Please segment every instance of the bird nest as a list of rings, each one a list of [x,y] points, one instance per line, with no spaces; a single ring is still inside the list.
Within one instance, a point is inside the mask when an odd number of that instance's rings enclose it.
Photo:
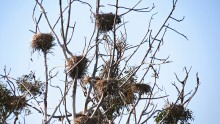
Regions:
[[[36,96],[37,95],[41,95],[42,94],[44,89],[42,88],[44,87],[42,83],[33,84],[30,82],[26,82],[22,84],[18,84],[20,85],[18,87],[21,92],[24,93],[28,92],[29,94],[29,91],[32,95]]]
[[[82,56],[73,56],[67,60],[68,64],[67,66],[69,71],[69,76],[74,79],[76,75],[78,77],[76,78],[81,78],[85,75],[87,68],[88,59],[86,57]]]
[[[175,123],[179,121],[187,122],[189,119],[192,120],[193,120],[192,111],[188,109],[186,109],[183,105],[179,104],[169,104],[166,108],[159,112],[157,116],[156,117],[156,121],[158,122],[162,120],[163,118],[163,122],[168,123]]]
[[[101,114],[103,113],[99,110],[96,111],[93,117],[90,116],[93,114],[94,110],[90,109],[90,110],[85,113],[85,114],[82,112],[76,113],[74,121],[74,124],[76,123],[77,124],[83,124],[81,123],[86,124],[109,124],[108,119],[106,119],[105,114]]]
[[[106,13],[104,14],[97,14],[96,17],[96,23],[99,30],[103,32],[107,32],[113,29],[114,24],[118,24],[122,22],[121,21],[120,16],[116,15],[115,17],[115,14],[111,13]],[[116,16],[116,20],[115,18]],[[114,21],[115,19],[115,23]]]
[[[151,87],[149,85],[145,84],[130,84],[131,88],[134,93],[146,94],[151,92]]]
[[[87,83],[90,83],[95,84],[98,80],[102,79],[98,77],[92,78],[94,77],[84,76],[83,81],[83,82],[86,86]]]
[[[12,112],[19,111],[17,110],[21,110],[26,106],[26,102],[27,102],[25,97],[23,96],[16,96],[12,95],[11,91],[6,88],[5,86],[0,83],[0,109],[6,109]]]
[[[19,110],[23,109],[26,105],[26,101],[27,102],[24,96],[12,96],[10,101],[9,106],[10,106],[12,107],[10,108],[15,107],[15,110]]]
[[[94,117],[92,118],[88,117],[90,116],[84,115],[79,115],[78,117],[77,115],[74,119],[74,124],[97,124],[98,123],[98,119]]]
[[[100,94],[104,94],[105,97],[107,94],[112,95],[116,92],[114,91],[117,91],[118,87],[118,81],[113,79],[106,80],[104,79],[100,79],[102,80],[98,80],[95,85],[95,90],[99,97],[100,96],[102,95]]]
[[[123,83],[119,80],[111,79],[107,80],[101,79],[103,80],[98,80],[95,84],[95,92],[97,95],[98,99],[100,99],[102,94],[104,95],[104,100],[102,106],[105,111],[107,111],[107,113],[106,113],[108,118],[111,119],[119,115],[120,115],[120,111],[123,110],[124,107],[126,107],[131,104],[134,103],[135,97],[134,98],[134,93],[131,88],[130,85],[127,84],[120,88],[118,87]]]
[[[179,104],[174,104],[172,105],[173,104],[169,105],[165,108],[168,112],[169,109],[170,113],[171,113],[175,115],[176,116],[180,116],[184,111],[184,106]]]
[[[21,93],[25,94],[23,93],[28,93],[30,95],[35,95],[33,96],[40,95],[44,92],[44,83],[39,80],[35,79],[35,74],[31,72],[31,73],[27,75],[23,75],[23,76],[18,78],[16,81],[16,82],[18,85],[18,89]]]
[[[5,97],[3,102],[0,103],[4,106],[5,109],[12,111],[16,111],[21,110],[26,106],[26,102],[27,102],[24,96],[9,96]]]
[[[124,100],[125,105],[126,104],[130,104],[134,103],[135,97],[134,98],[134,93],[131,87],[129,86],[131,85],[124,85],[122,89],[121,90],[121,94],[122,92],[121,96]]]
[[[41,51],[45,53],[46,53],[56,44],[52,42],[54,41],[54,39],[53,35],[49,33],[39,33],[37,34],[36,34],[33,36],[32,43],[31,45],[34,51]]]
[[[107,80],[101,79],[103,80],[98,80],[95,84],[95,91],[99,98],[100,98],[102,93],[103,94],[105,95],[103,96],[110,95],[114,96],[112,100],[113,101],[119,101],[124,104],[129,104],[133,103],[135,98],[134,97],[134,89],[132,89],[131,85],[125,84],[127,85],[125,85],[121,88],[119,90],[119,86],[120,86],[122,82],[118,80],[112,79]]]

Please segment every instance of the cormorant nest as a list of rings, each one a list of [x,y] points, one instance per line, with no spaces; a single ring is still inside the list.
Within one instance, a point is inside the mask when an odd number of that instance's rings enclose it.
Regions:
[[[117,24],[121,23],[121,21],[120,16],[110,13],[107,13],[103,14],[97,14],[96,17],[96,22],[98,29],[102,32],[107,32],[113,29],[114,24]],[[116,16],[116,20],[115,18]],[[115,19],[115,23],[114,22]]]
[[[34,51],[41,51],[45,53],[46,53],[56,44],[52,42],[54,41],[54,39],[53,35],[49,33],[39,33],[37,34],[36,34],[33,36],[32,43],[31,45]]]

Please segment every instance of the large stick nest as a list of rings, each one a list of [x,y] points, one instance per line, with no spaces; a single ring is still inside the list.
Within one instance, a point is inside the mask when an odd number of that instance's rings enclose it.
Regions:
[[[110,95],[114,96],[114,100],[112,101],[119,101],[123,103],[124,104],[130,104],[134,102],[134,91],[135,93],[138,89],[135,90],[133,86],[134,85],[127,84],[123,86],[123,87],[119,89],[119,85],[120,86],[122,82],[118,81],[120,80],[111,79],[107,80],[101,79],[103,80],[98,80],[95,84],[95,91],[99,98],[100,98],[102,93],[103,94],[105,95],[103,96]]]
[[[155,115],[155,119],[158,123],[159,122],[163,119],[163,123],[175,123],[179,121],[184,122],[188,122],[188,120],[193,120],[193,118],[192,111],[188,109],[186,109],[183,105],[179,104],[175,104],[171,103],[173,104],[168,104],[167,107],[158,113],[156,117]]]
[[[68,62],[68,66],[67,64],[69,72],[69,76],[74,79],[77,74],[77,78],[82,78],[85,74],[87,69],[86,66],[87,68],[88,59],[86,57],[82,56],[74,56],[70,58],[69,58],[67,62]]]
[[[107,110],[107,117],[110,119],[114,117],[114,116],[118,116],[120,112],[121,109],[129,105],[130,104],[134,103],[135,97],[134,98],[134,93],[132,90],[130,85],[128,84],[127,84],[120,88],[118,87],[123,83],[119,80],[113,79],[106,80],[102,79],[103,80],[98,80],[95,84],[95,92],[97,95],[98,99],[100,99],[101,95],[104,94],[104,100],[102,106],[104,110]]]
[[[107,120],[101,112],[100,110],[96,111],[95,115],[91,118],[90,116],[92,115],[93,111],[93,110],[88,113],[86,114],[83,114],[83,112],[76,113],[74,120],[74,124],[109,124],[108,120]]]
[[[56,44],[52,42],[54,41],[54,39],[53,35],[49,33],[39,33],[37,34],[36,34],[33,36],[32,43],[31,45],[34,51],[44,51],[42,52],[46,53]]]
[[[89,118],[89,116],[85,115],[81,115],[79,116],[74,118],[74,124],[97,124],[98,123],[98,119],[96,118]]]
[[[44,88],[43,84],[39,83],[33,84],[29,82],[24,82],[23,84],[19,84],[18,88],[22,93],[31,92],[32,95],[36,96],[37,95],[41,95],[42,94],[44,89],[42,88]]]
[[[4,86],[0,83],[0,112],[4,109],[8,111],[15,112],[15,111],[19,111],[23,110],[23,109],[26,105],[27,102],[25,96],[16,96],[12,95],[11,91],[9,90]]]
[[[107,94],[112,95],[116,92],[118,88],[118,84],[117,80],[111,79],[107,80],[103,79],[102,80],[98,80],[95,86],[96,93],[100,96],[102,95],[100,94],[104,94],[105,97]]]
[[[145,93],[146,94],[151,92],[151,87],[149,85],[145,84],[130,84],[132,91],[136,93],[144,94]]]
[[[96,23],[99,30],[103,32],[107,32],[113,29],[114,24],[117,24],[121,23],[121,21],[120,16],[110,13],[107,13],[103,14],[97,14],[96,17]],[[116,17],[116,21],[115,18],[115,16]],[[115,23],[114,22],[115,19]]]
[[[129,86],[131,85],[124,85],[122,89],[121,88],[122,94],[122,96],[124,99],[125,104],[130,104],[134,103],[135,97],[134,98],[134,93],[131,87]]]

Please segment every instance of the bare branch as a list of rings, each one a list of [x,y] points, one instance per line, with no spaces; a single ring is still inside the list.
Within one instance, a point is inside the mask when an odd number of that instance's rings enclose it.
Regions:
[[[172,30],[173,31],[184,37],[185,39],[189,40],[185,35],[170,27],[166,25],[163,26],[165,27]]]

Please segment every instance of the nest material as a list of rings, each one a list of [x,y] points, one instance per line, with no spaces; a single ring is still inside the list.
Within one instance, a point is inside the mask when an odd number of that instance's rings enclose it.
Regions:
[[[167,120],[170,120],[174,117],[179,118],[183,115],[184,111],[184,106],[182,105],[177,105],[173,104],[175,105],[171,105],[166,108],[165,108],[167,112],[170,111],[167,117]]]
[[[20,110],[24,108],[26,106],[26,102],[27,102],[24,96],[14,96],[11,98],[10,105],[11,107],[15,107],[16,110]]]
[[[134,93],[138,93],[143,94],[145,93],[146,94],[151,92],[151,87],[149,85],[145,84],[130,84],[131,88]]]
[[[93,78],[91,77],[86,76],[83,78],[83,82],[84,84],[91,83],[91,82]]]
[[[26,102],[27,102],[25,97],[23,96],[13,96],[10,90],[9,90],[4,86],[0,83],[0,112],[4,109],[13,112],[20,110],[21,110],[26,106]]]
[[[97,124],[98,123],[98,119],[94,117],[95,118],[89,118],[89,116],[85,115],[78,115],[80,116],[76,116],[74,120],[74,124]]]
[[[32,40],[32,44],[31,44],[34,51],[41,51],[45,53],[47,53],[55,44],[53,43],[54,39],[53,35],[49,33],[39,33],[34,35]]]
[[[122,102],[126,104],[130,104],[133,103],[134,99],[134,93],[131,87],[129,86],[131,85],[125,85],[120,89],[121,95],[118,94],[119,87],[120,83],[121,82],[113,79],[108,79],[110,80],[98,80],[96,84],[95,85],[95,92],[100,95],[101,95],[103,92],[106,96],[107,94],[112,95],[114,96],[114,100],[112,101],[118,101]]]
[[[125,107],[127,108],[129,104],[135,103],[134,102],[135,99],[134,94],[129,85],[125,85],[119,90],[121,91],[115,91],[115,92],[114,96],[113,94],[109,101],[107,101],[107,107],[108,111],[107,114],[108,118],[111,118],[109,119],[116,117],[114,116],[119,116],[121,112],[119,111],[122,111]]]
[[[100,31],[105,32],[112,30],[114,25],[115,14],[110,13],[106,13],[104,14],[100,14],[96,15],[96,22],[97,26]],[[116,24],[122,23],[121,22],[120,16],[118,16],[117,14],[116,19],[115,25]]]
[[[33,95],[36,96],[37,95],[41,95],[43,92],[43,85],[39,83],[40,84],[33,84],[30,82],[26,82],[22,84],[19,84],[19,87],[18,87],[21,92],[24,93],[29,92]],[[29,91],[27,91],[28,88]]]
[[[77,74],[77,78],[81,78],[85,75],[86,71],[86,70],[88,59],[83,56],[73,56],[73,57],[68,59],[68,66],[67,64],[69,72],[69,76],[74,79]]]
[[[125,85],[122,90],[123,96],[125,98],[124,102],[125,100],[125,104],[132,104],[133,103],[135,99],[133,89],[132,91],[131,87],[128,86],[130,85]]]
[[[113,79],[106,80],[102,79],[104,80],[98,80],[96,84],[95,83],[95,88],[96,92],[100,97],[103,92],[104,96],[106,96],[108,94],[112,95],[117,91],[118,87],[118,81]]]
[[[24,96],[7,96],[9,97],[5,98],[5,103],[4,101],[3,106],[6,107],[4,108],[8,110],[15,111],[21,110],[26,106],[26,102],[27,102]]]
[[[157,116],[156,117],[156,121],[158,122],[162,120],[163,118],[163,122],[166,123],[177,123],[179,121],[184,122],[188,122],[188,120],[193,120],[193,118],[192,111],[191,111],[188,109],[184,108],[184,106],[180,104],[169,104],[166,108],[159,112]]]
[[[131,85],[125,85],[121,88],[118,87],[123,83],[119,80],[111,79],[107,80],[98,80],[95,84],[95,92],[97,95],[98,99],[100,99],[101,95],[104,94],[104,100],[102,106],[102,107],[106,112],[107,118],[111,120],[113,118],[120,115],[120,111],[125,107],[126,107],[130,104],[134,103],[135,97],[134,99],[134,94],[130,86]]]

